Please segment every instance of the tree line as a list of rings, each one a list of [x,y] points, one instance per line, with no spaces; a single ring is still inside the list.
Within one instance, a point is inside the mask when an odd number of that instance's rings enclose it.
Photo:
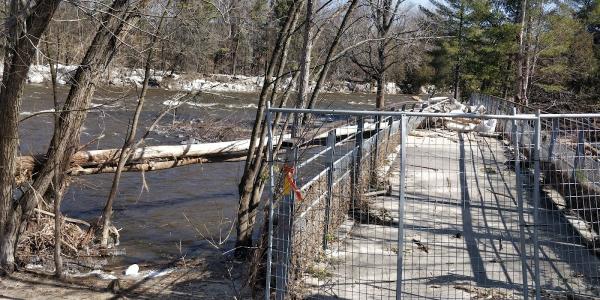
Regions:
[[[438,34],[453,38],[436,40],[424,54],[425,63],[407,78],[416,81],[418,85],[426,82],[441,87],[447,87],[455,97],[477,91],[515,100],[524,104],[534,102],[545,108],[567,108],[577,100],[586,99],[596,105],[600,84],[600,6],[598,1],[590,0],[557,1],[535,0],[508,0],[498,1],[476,0],[431,0],[431,6],[420,7],[425,22],[436,25]]]

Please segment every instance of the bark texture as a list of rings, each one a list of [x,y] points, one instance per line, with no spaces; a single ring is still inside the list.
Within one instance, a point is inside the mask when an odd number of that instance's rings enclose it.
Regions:
[[[265,127],[264,120],[266,104],[269,99],[269,92],[275,82],[271,81],[277,66],[284,62],[292,31],[296,22],[299,11],[302,4],[303,0],[298,0],[293,2],[288,11],[286,21],[279,34],[277,40],[276,45],[269,63],[259,98],[257,111],[249,145],[247,158],[242,178],[239,187],[239,193],[240,197],[236,230],[237,231],[236,252],[239,257],[246,257],[252,244],[252,234],[258,203],[254,203],[252,194],[254,194],[255,184],[264,154]]]
[[[26,7],[20,0],[11,0],[9,17],[5,22],[6,37],[3,80],[0,89],[0,240],[0,275],[11,273],[15,267],[14,254],[16,246],[16,234],[19,229],[21,217],[26,210],[22,202],[14,199],[15,179],[15,173],[17,165],[19,140],[18,131],[18,120],[23,88],[28,71],[36,53],[40,38],[46,29],[61,0],[38,0],[32,7]]]

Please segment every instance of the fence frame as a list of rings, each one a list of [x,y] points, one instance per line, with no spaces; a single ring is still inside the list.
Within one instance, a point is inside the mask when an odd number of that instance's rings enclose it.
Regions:
[[[431,117],[464,118],[485,120],[490,119],[504,120],[511,125],[511,131],[507,134],[511,145],[517,150],[514,166],[516,174],[520,174],[520,162],[519,144],[526,144],[518,138],[520,129],[528,125],[519,125],[520,121],[533,123],[533,135],[532,147],[526,155],[528,160],[532,161],[534,166],[533,208],[534,278],[535,300],[541,300],[541,292],[538,231],[540,203],[541,141],[542,121],[551,120],[552,128],[549,155],[553,158],[558,128],[558,118],[600,118],[600,113],[576,114],[542,114],[539,110],[535,113],[519,113],[519,110],[524,111],[523,107],[510,106],[512,114],[503,114],[500,105],[489,106],[491,114],[459,113],[434,113],[421,111],[367,111],[316,109],[266,108],[266,117],[268,138],[269,188],[269,208],[267,264],[266,269],[267,274],[264,298],[270,300],[273,246],[274,190],[275,186],[273,156],[273,126],[271,118],[272,113],[324,115],[340,115],[357,117],[358,121],[355,136],[355,147],[340,159],[334,160],[336,140],[335,129],[328,133],[325,149],[308,159],[302,164],[296,165],[297,157],[297,146],[292,151],[291,160],[295,167],[303,167],[310,161],[325,153],[328,158],[326,169],[301,188],[306,189],[326,171],[327,185],[326,201],[330,203],[335,182],[334,165],[349,155],[353,157],[352,166],[360,172],[365,142],[363,135],[365,131],[364,116],[376,117],[375,133],[367,140],[375,140],[374,148],[379,149],[380,133],[387,128],[389,136],[393,133],[394,125],[398,124],[400,135],[400,180],[398,204],[399,219],[397,265],[396,299],[401,299],[402,291],[403,244],[404,240],[404,212],[406,176],[406,146],[408,132],[415,128],[426,118]],[[517,175],[517,193],[520,245],[520,255],[523,279],[522,284],[524,300],[529,298],[529,291],[526,247],[524,246],[525,230],[522,183],[519,175]],[[285,299],[285,288],[278,283],[276,299]],[[323,236],[323,249],[327,249],[327,227]],[[583,136],[579,134],[577,151],[581,152]],[[355,189],[352,188],[352,201],[356,201]],[[577,157],[574,164],[577,168]],[[327,210],[331,209],[327,203]],[[325,218],[329,218],[328,211]],[[395,117],[400,121],[394,121]],[[372,161],[373,157],[367,158]]]

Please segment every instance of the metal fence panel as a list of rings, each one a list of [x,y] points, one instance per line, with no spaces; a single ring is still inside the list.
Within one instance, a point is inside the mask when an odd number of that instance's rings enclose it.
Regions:
[[[265,298],[356,299],[565,299],[600,296],[600,266],[598,241],[600,206],[597,198],[599,157],[596,147],[596,115],[562,118],[555,115],[534,115],[531,111],[491,97],[475,95],[470,104],[485,105],[488,115],[458,114],[431,114],[421,104],[406,112],[356,112],[289,110],[271,110],[277,113],[311,113],[315,114],[313,129],[328,126],[331,116],[325,113],[338,114],[334,132],[308,131],[302,141],[313,141],[291,147],[285,159],[277,159],[270,155],[272,192],[270,199],[268,250]],[[448,123],[464,124],[491,117],[497,118],[496,130],[492,135],[449,130]],[[302,198],[283,192],[282,183],[291,167]],[[269,135],[270,139],[285,132],[285,126],[277,123]]]

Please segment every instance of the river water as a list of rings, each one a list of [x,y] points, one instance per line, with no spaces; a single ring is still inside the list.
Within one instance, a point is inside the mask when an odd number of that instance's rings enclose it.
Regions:
[[[112,259],[111,264],[146,263],[158,263],[184,256],[196,256],[215,251],[215,247],[202,238],[200,234],[214,237],[215,241],[226,238],[231,230],[231,239],[236,232],[230,229],[236,213],[238,196],[237,187],[243,168],[242,162],[229,162],[195,165],[154,172],[123,174],[117,199],[114,206],[114,224],[121,229],[121,247],[127,251],[125,256]],[[137,95],[135,90],[125,91],[99,87],[92,102],[97,108],[90,111],[81,138],[81,144],[90,149],[121,148]],[[31,115],[37,112],[46,112],[53,108],[52,91],[47,85],[31,85],[26,87],[21,112],[21,119],[30,117],[20,123],[21,150],[22,155],[45,152],[52,134],[53,118],[50,113]],[[198,118],[224,118],[240,120],[250,126],[256,111],[257,94],[247,93],[224,93],[220,94],[203,94],[195,105],[185,104],[177,109],[176,114],[165,117],[162,123],[169,123],[175,120]],[[99,216],[109,192],[113,174],[102,174],[75,177],[63,201],[63,213],[70,217],[93,220]],[[374,94],[323,94],[320,108],[374,109]],[[140,126],[142,131],[151,124],[158,113],[165,108],[165,101],[172,99],[178,92],[157,89],[150,89],[147,96]],[[188,138],[180,135],[170,136],[150,134],[148,144],[177,144]],[[407,96],[388,95],[387,103],[404,102],[408,100]],[[67,88],[59,88],[59,101],[63,101],[68,92]]]

